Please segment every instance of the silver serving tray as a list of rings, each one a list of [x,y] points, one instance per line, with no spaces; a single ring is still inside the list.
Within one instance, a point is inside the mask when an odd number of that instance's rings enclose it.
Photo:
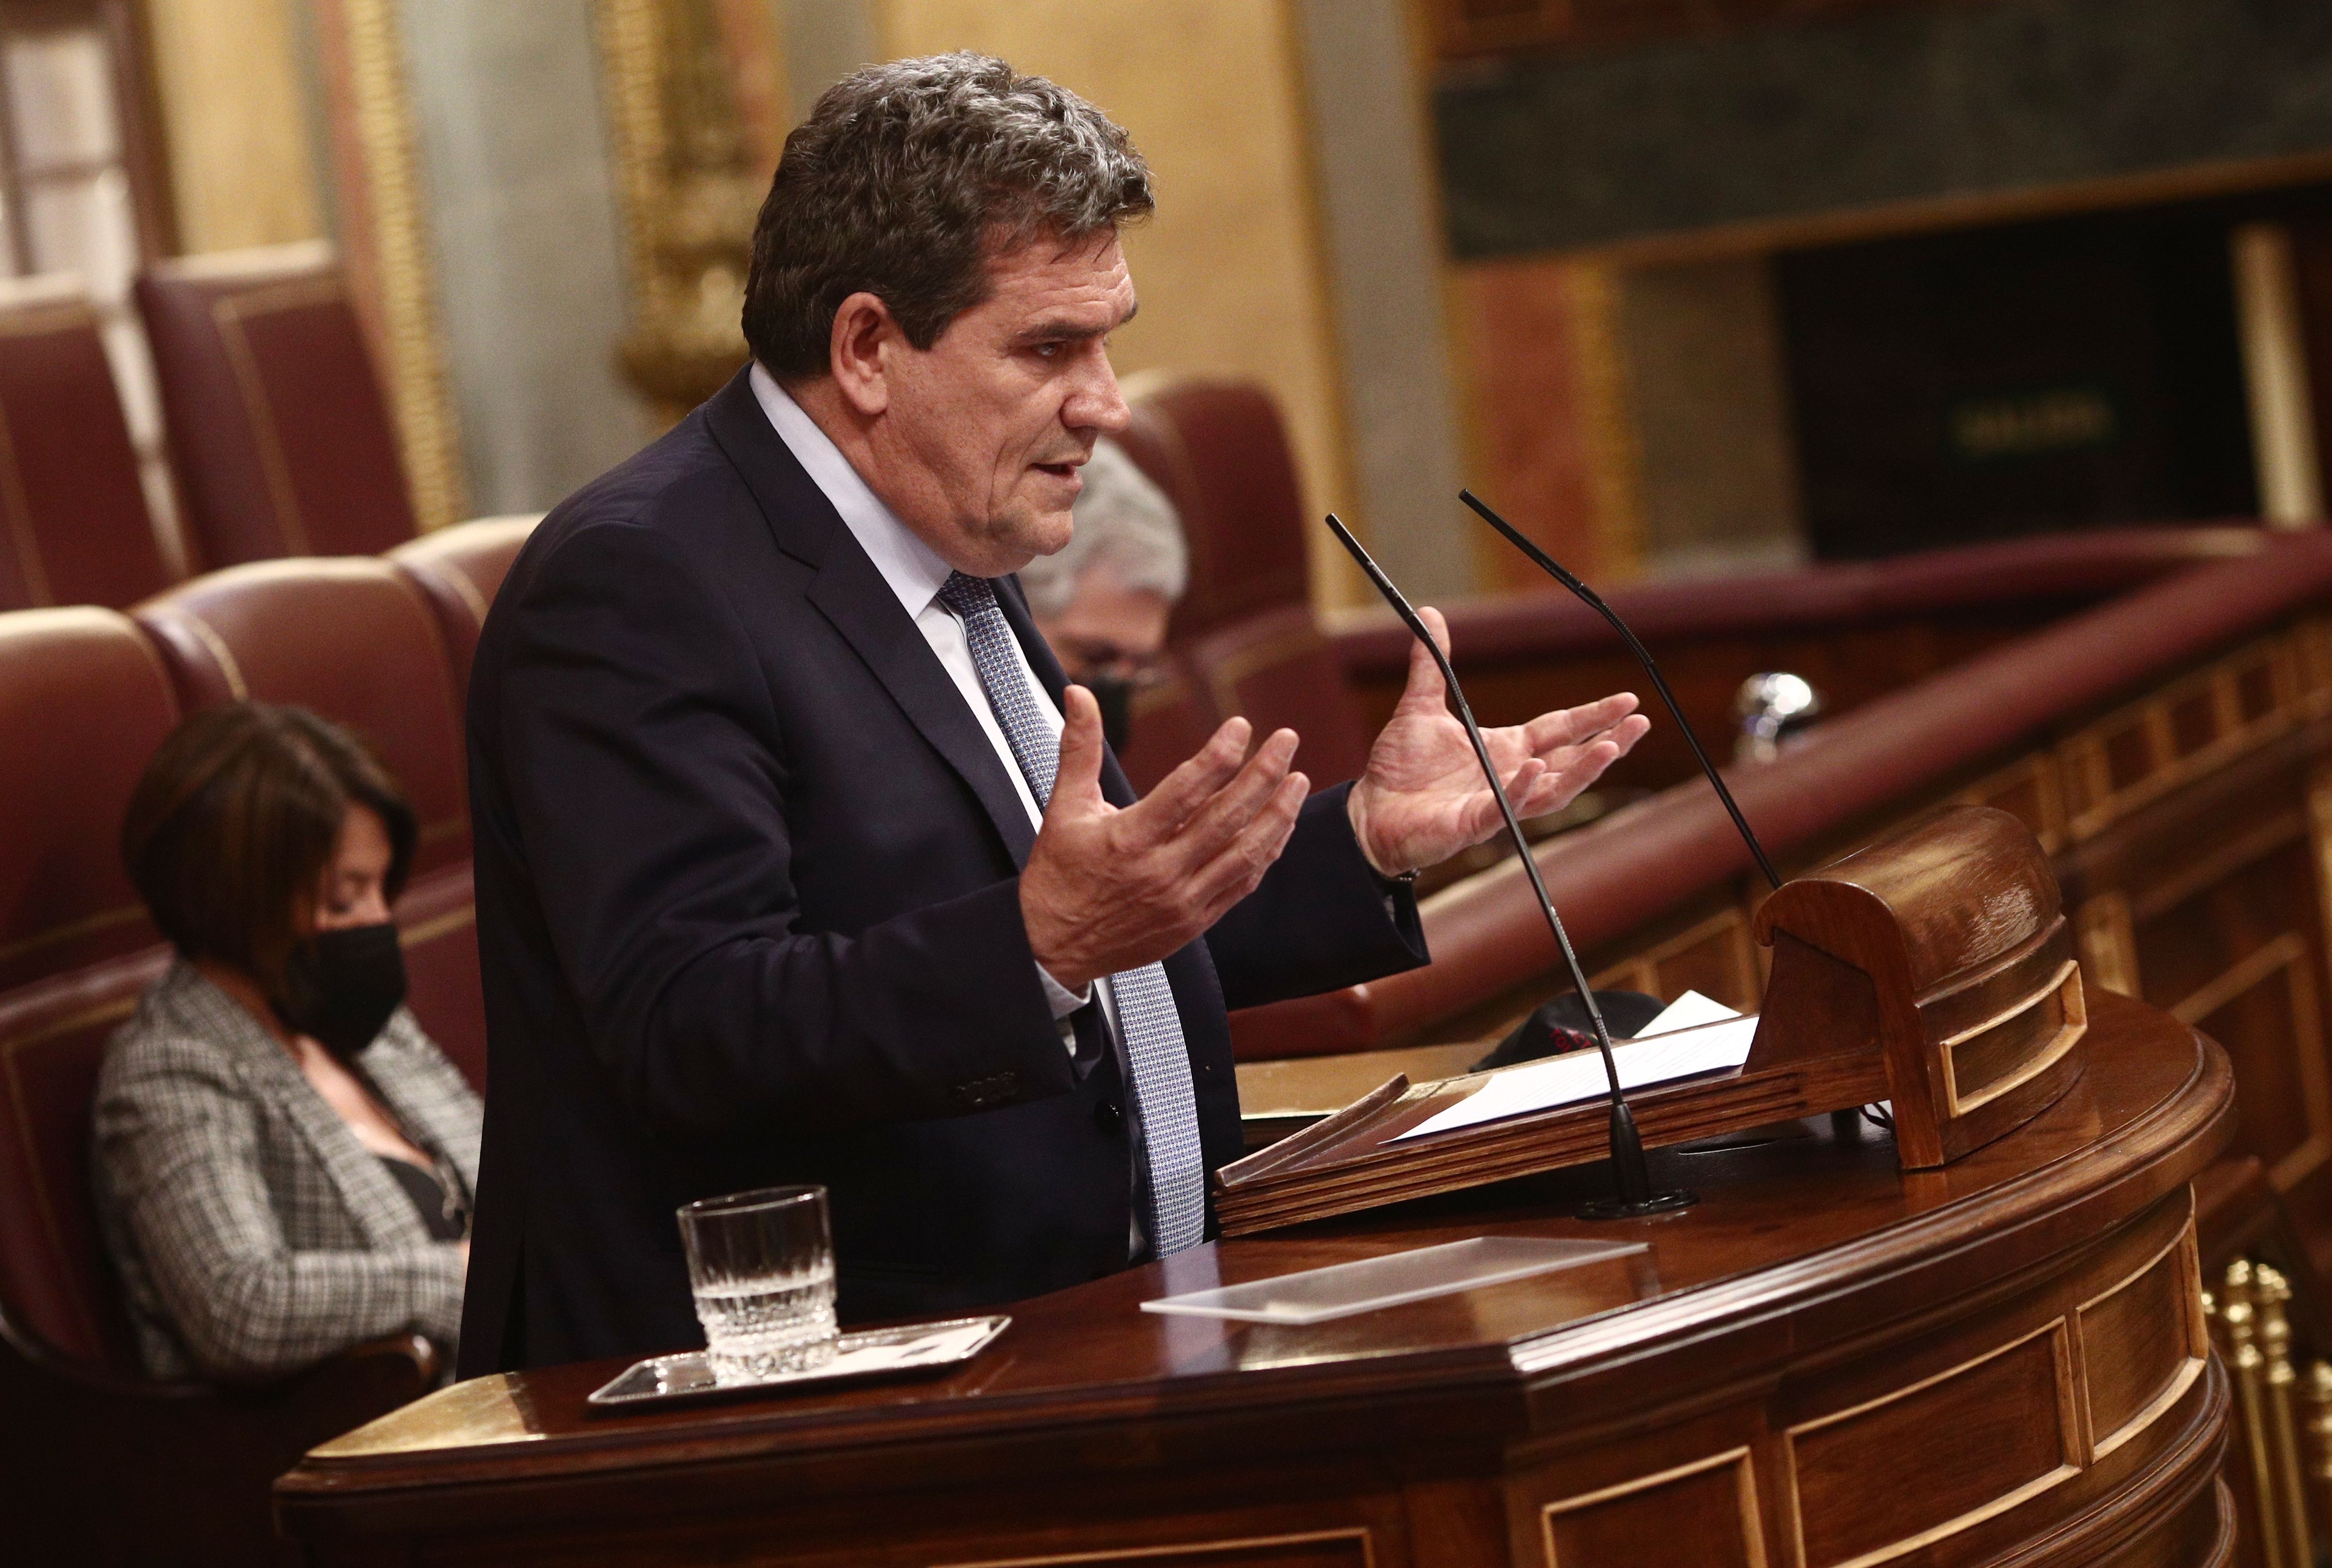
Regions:
[[[836,1361],[816,1370],[786,1373],[754,1382],[722,1383],[716,1380],[702,1350],[641,1360],[588,1397],[588,1404],[599,1410],[624,1409],[760,1395],[808,1388],[823,1388],[926,1375],[961,1365],[977,1356],[1011,1324],[1008,1315],[989,1315],[905,1324],[839,1335]],[[884,1350],[900,1353],[873,1364],[849,1365],[852,1353]],[[976,1326],[982,1332],[948,1345],[947,1338]],[[928,1354],[917,1352],[917,1342],[928,1342],[933,1349]]]

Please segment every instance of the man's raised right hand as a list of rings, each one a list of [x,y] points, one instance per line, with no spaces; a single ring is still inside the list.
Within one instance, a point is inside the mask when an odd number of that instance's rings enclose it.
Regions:
[[[1098,705],[1089,690],[1073,685],[1066,691],[1057,775],[1041,827],[1020,877],[1019,896],[1031,951],[1047,973],[1070,992],[1082,992],[1094,980],[1162,960],[1202,933],[1256,887],[1284,848],[1308,791],[1308,779],[1289,769],[1298,741],[1293,731],[1277,730],[1242,764],[1251,727],[1239,717],[1226,722],[1204,747],[1133,806],[1119,809],[1104,799],[1099,784],[1104,745]]]

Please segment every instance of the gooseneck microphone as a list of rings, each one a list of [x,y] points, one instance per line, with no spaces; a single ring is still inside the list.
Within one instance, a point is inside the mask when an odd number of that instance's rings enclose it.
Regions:
[[[1783,884],[1722,778],[1690,726],[1649,652],[1595,591],[1492,510],[1468,489],[1460,491],[1458,498],[1524,554],[1596,612],[1610,624],[1647,674],[1769,883],[1777,890]]]
[[[1537,865],[1450,662],[1419,616],[1345,525],[1332,512],[1324,521],[1435,661],[1444,680],[1447,693],[1465,730],[1545,919],[1589,1015],[1607,1079],[1610,1103],[1610,1150],[1617,1190],[1615,1198],[1591,1200],[1577,1210],[1582,1219],[1632,1219],[1683,1208],[1696,1201],[1696,1194],[1679,1190],[1653,1192],[1641,1139],[1621,1085],[1609,1031],[1570,939],[1544,887]]]

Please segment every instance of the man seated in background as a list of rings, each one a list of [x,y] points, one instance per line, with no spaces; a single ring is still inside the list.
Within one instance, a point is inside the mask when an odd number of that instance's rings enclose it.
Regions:
[[[1171,611],[1188,585],[1188,555],[1178,514],[1171,500],[1115,442],[1099,438],[1082,473],[1084,487],[1072,505],[1074,530],[1069,543],[1056,554],[1034,558],[1018,574],[1034,618],[1070,679],[1093,690],[1100,706],[1105,739],[1122,751],[1129,741],[1133,694],[1157,675]]]

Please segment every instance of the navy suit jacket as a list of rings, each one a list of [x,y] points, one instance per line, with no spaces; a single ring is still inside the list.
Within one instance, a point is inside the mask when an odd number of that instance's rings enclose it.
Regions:
[[[1065,1051],[1027,942],[1016,881],[1035,834],[1000,761],[930,646],[837,514],[766,420],[742,374],[664,437],[566,501],[538,529],[513,565],[483,631],[469,695],[468,736],[491,1082],[461,1353],[464,1373],[700,1344],[674,1211],[692,1199],[781,1182],[828,1187],[846,1321],[979,1308],[1084,1281],[1125,1266],[1132,1196],[1124,1081],[1091,1006],[1078,1016],[1078,1052]],[[1376,878],[1356,847],[1337,788],[1308,801],[1284,856],[1256,893],[1165,964],[1188,1042],[1208,1168],[1242,1152],[1227,1009],[1333,988],[1423,961],[1413,903]],[[1038,679],[1058,703],[1064,677],[1008,578],[999,598]],[[1113,759],[1104,789],[1120,805],[1133,798]]]

